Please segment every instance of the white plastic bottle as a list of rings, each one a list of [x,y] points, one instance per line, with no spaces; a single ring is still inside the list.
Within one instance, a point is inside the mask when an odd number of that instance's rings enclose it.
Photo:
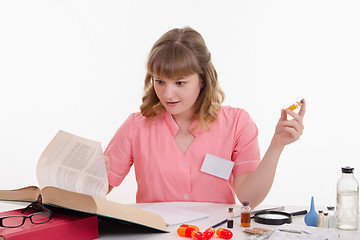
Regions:
[[[358,227],[359,190],[359,185],[357,181],[354,176],[354,168],[348,167],[344,167],[342,170],[342,174],[341,178],[337,181],[337,203],[336,207],[337,227],[343,230],[356,230]]]
[[[336,215],[334,211],[334,207],[333,206],[329,206],[328,208],[327,206],[328,212],[328,224],[329,228],[336,228]]]
[[[322,227],[325,228],[329,228],[329,217],[327,212],[324,212],[323,225]]]

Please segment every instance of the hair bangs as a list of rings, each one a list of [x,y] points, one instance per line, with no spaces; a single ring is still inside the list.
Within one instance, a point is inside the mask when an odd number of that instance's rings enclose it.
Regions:
[[[197,59],[194,55],[189,49],[182,45],[178,43],[172,43],[170,44],[166,44],[158,47],[158,49],[154,49],[154,53],[149,59],[147,67],[148,72],[153,76],[160,78],[167,78],[176,80],[190,75],[195,73],[202,74],[201,67],[200,67]]]

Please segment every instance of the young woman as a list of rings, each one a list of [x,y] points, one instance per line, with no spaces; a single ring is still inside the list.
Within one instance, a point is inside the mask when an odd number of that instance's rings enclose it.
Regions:
[[[260,156],[257,127],[247,112],[242,109],[221,105],[224,99],[224,94],[219,85],[216,71],[211,61],[211,56],[201,35],[189,27],[181,29],[174,29],[167,32],[154,44],[149,55],[141,111],[130,115],[117,131],[104,153],[108,169],[109,191],[120,184],[127,174],[133,164],[134,165],[138,188],[136,202],[198,201],[235,204],[235,193],[240,202],[249,201],[253,208],[263,201],[271,187],[280,155],[286,145],[298,140],[304,128],[302,119],[305,113],[305,104],[303,104],[298,114],[292,111],[281,110],[281,116],[270,145],[261,161]],[[218,171],[231,174],[229,178],[222,176]],[[287,120],[287,114],[291,116],[291,120]]]

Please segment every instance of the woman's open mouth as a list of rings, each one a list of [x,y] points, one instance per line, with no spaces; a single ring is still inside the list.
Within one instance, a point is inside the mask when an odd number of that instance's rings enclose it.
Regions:
[[[173,101],[171,102],[167,102],[165,103],[169,106],[173,106],[177,105],[180,101]]]

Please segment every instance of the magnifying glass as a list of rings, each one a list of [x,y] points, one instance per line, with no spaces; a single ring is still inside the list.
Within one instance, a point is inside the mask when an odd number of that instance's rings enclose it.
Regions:
[[[290,213],[278,211],[264,211],[256,213],[255,212],[254,218],[255,222],[263,224],[272,225],[281,225],[287,223],[291,223],[292,221],[292,216],[303,215],[307,214],[307,210],[301,210],[303,211],[299,211]]]

